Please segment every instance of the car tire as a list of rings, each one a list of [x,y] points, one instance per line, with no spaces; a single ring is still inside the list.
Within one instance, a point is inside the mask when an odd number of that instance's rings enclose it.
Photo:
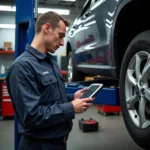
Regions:
[[[68,56],[68,63],[67,76],[67,80],[68,82],[79,81],[84,81],[85,77],[85,74],[76,70],[75,66],[75,62],[71,51]]]
[[[146,31],[142,33],[135,37],[129,45],[126,52],[125,53],[122,64],[120,74],[119,84],[120,92],[120,103],[122,108],[122,112],[125,124],[128,131],[133,140],[141,147],[145,149],[150,149],[150,113],[147,111],[150,111],[150,103],[149,99],[150,99],[147,95],[149,91],[145,91],[145,88],[149,89],[149,85],[148,81],[149,75],[148,70],[150,71],[149,69],[145,72],[145,71],[150,65],[148,67],[148,60],[150,63],[150,31]]]

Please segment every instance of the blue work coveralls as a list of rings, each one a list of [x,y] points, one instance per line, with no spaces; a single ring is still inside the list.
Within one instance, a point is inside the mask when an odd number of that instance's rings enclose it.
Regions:
[[[64,81],[59,69],[58,65],[52,59],[51,54],[44,54],[27,44],[26,47],[26,51],[19,56],[13,63],[9,69],[7,74],[6,81],[7,86],[12,102],[16,114],[18,118],[18,127],[19,132],[22,136],[19,147],[20,150],[32,149],[37,150],[62,150],[66,149],[66,141],[70,132],[72,128],[72,119],[74,119],[75,115],[73,106],[71,102],[75,97],[72,95],[66,95],[65,90],[65,86]]]

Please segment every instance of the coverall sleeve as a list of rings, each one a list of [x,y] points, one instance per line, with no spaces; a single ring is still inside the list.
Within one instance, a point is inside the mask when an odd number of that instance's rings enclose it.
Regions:
[[[54,126],[73,119],[75,116],[74,109],[72,103],[68,102],[68,103],[53,105],[52,106],[48,105],[40,105],[39,102],[41,96],[38,87],[34,71],[25,63],[16,63],[10,70],[10,72],[8,72],[8,82],[9,90],[11,97],[14,102],[15,107],[17,111],[21,121],[25,127],[32,128],[42,128],[50,126]]]
[[[66,94],[68,102],[70,102],[74,100],[74,94]]]

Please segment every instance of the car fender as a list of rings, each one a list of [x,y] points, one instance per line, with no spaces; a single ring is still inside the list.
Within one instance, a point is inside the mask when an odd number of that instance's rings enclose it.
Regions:
[[[111,38],[110,37],[111,41],[112,41],[110,46],[113,53],[113,59],[112,57],[114,64],[112,65],[117,67],[118,66],[117,61],[118,57],[117,59],[117,50],[115,48],[115,29],[119,15],[124,7],[129,4],[129,3],[133,1],[134,0],[124,0],[120,1],[120,3],[117,8],[114,16],[114,19],[112,27]]]

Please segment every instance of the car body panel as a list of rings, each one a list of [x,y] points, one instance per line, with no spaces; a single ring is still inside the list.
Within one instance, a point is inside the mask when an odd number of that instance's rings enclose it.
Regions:
[[[128,4],[134,0],[119,0],[121,1],[118,0],[119,3],[118,4],[116,7],[115,15],[114,16],[113,20],[114,20],[112,25],[112,29],[110,37],[112,42],[111,41],[110,46],[112,53],[113,56],[112,57],[113,66],[116,66],[117,69],[119,63],[118,62],[118,54],[115,47],[115,28],[117,23],[117,19],[118,19],[120,13],[124,7]]]
[[[116,57],[117,55],[115,50],[114,49],[114,30],[117,19],[117,17],[119,13],[124,6],[132,0],[127,0],[126,2],[122,0],[88,0],[85,4],[83,8],[77,17],[69,31],[68,36],[68,42],[70,43],[73,54],[76,69],[82,72],[89,74],[98,75],[109,76],[113,77],[118,78],[118,75],[116,70],[117,64]]]

